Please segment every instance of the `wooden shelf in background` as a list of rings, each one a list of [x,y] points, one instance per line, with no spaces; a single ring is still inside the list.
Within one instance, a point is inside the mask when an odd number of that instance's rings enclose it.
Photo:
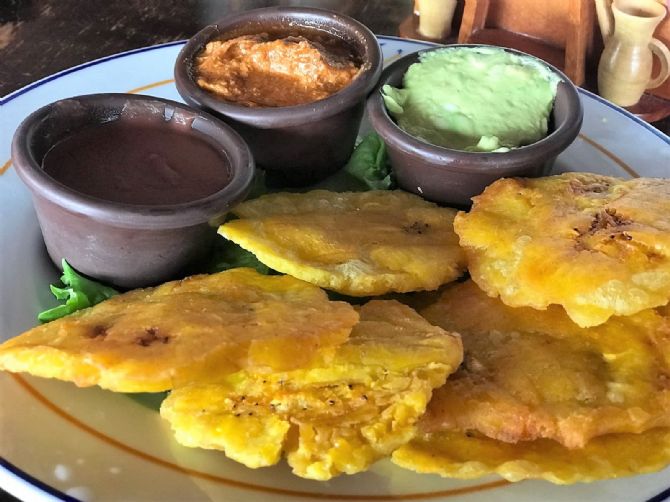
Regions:
[[[479,30],[471,35],[467,43],[487,44],[510,48],[531,54],[559,68],[564,66],[565,50],[550,46],[541,40],[533,38],[501,29],[488,28]]]
[[[577,85],[582,85],[585,79],[585,64],[587,48],[592,40],[593,10],[592,0],[566,0],[562,2],[538,2],[531,0],[466,0],[458,39],[460,43],[484,43],[517,49],[539,57],[560,69]]]

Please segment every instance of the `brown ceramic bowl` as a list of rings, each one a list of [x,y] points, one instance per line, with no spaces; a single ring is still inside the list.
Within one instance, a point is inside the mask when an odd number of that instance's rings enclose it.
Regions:
[[[209,249],[216,232],[215,228],[229,208],[246,197],[254,172],[253,159],[247,146],[237,133],[214,117],[176,102],[153,97],[123,94],[95,94],[61,100],[40,108],[25,119],[15,133],[12,145],[12,157],[17,173],[30,190],[46,246],[52,261],[60,268],[61,259],[65,258],[78,271],[110,284],[125,288],[148,286],[176,277],[186,266],[202,257]],[[129,125],[151,120],[164,125],[173,120],[178,125],[194,129],[227,158],[230,182],[219,191],[198,200],[168,205],[147,205],[113,202],[83,194],[63,184],[43,171],[42,162],[47,152],[58,142],[88,127],[120,118],[129,119]]]
[[[581,127],[583,116],[583,108],[576,88],[564,74],[549,64],[540,61],[557,74],[560,79],[550,121],[550,131],[546,137],[532,144],[505,152],[489,153],[469,152],[433,145],[420,140],[401,129],[387,112],[380,90],[384,84],[402,88],[402,79],[409,66],[419,61],[419,54],[446,48],[441,46],[410,54],[398,60],[384,70],[378,86],[368,100],[367,109],[372,126],[385,142],[396,179],[401,188],[420,195],[429,200],[449,205],[470,206],[470,198],[482,192],[487,185],[502,177],[518,176],[533,177],[548,174],[556,157],[574,141]],[[529,55],[512,49],[504,49],[513,53],[533,58]],[[476,47],[477,45],[462,44],[447,47]]]
[[[215,24],[209,25],[190,39],[180,53],[175,64],[175,78],[178,91],[187,103],[215,114],[237,130],[248,143],[258,166],[279,174],[290,184],[301,185],[311,184],[328,176],[343,166],[351,155],[364,111],[365,99],[378,81],[382,68],[382,56],[376,37],[362,24],[344,15],[319,9],[307,8],[273,7],[248,11],[225,18]],[[279,35],[297,33],[307,35],[314,33],[335,37],[349,45],[354,55],[362,63],[361,71],[350,84],[338,92],[322,100],[296,106],[278,107],[247,107],[224,100],[198,86],[194,78],[194,60],[210,40],[234,38],[243,35],[261,33]]]

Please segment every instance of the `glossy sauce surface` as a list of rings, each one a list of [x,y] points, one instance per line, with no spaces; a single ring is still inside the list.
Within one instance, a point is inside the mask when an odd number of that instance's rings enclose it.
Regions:
[[[231,180],[229,163],[224,153],[216,149],[205,137],[185,124],[177,124],[154,121],[142,122],[122,117],[115,121],[88,127],[56,143],[47,153],[42,162],[42,167],[46,173],[65,185],[82,193],[109,201],[131,204],[154,205],[182,203],[206,197],[225,187]]]
[[[314,34],[311,39],[301,35],[291,35],[277,38],[265,33],[256,35],[246,35],[228,40],[215,40],[208,43],[197,59],[196,75],[199,86],[228,101],[251,107],[269,107],[292,106],[316,101],[327,97],[346,87],[358,74],[360,69],[345,43],[334,38],[322,36],[317,40]]]

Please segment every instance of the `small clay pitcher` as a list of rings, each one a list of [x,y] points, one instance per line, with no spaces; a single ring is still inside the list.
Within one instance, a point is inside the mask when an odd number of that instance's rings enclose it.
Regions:
[[[419,18],[418,33],[426,38],[440,40],[450,36],[453,17],[458,0],[415,0],[415,9]]]
[[[670,51],[662,42],[653,37],[654,30],[666,15],[666,7],[653,0],[614,0],[611,9],[615,26],[606,28],[611,33],[602,33],[606,38],[605,47],[600,59],[598,70],[598,88],[601,96],[621,106],[631,106],[638,102],[645,90],[657,87],[663,83],[669,75]],[[660,73],[652,79],[653,55],[657,56],[660,62]]]

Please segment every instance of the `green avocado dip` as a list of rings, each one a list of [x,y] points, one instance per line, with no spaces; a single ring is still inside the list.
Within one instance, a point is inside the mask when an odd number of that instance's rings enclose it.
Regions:
[[[538,141],[547,134],[548,120],[556,93],[559,77],[546,66],[532,58],[517,55],[498,48],[447,48],[426,52],[420,55],[420,62],[411,65],[405,73],[401,90],[385,84],[381,90],[386,108],[402,129],[421,140],[435,145],[461,150],[480,152],[501,152]]]

